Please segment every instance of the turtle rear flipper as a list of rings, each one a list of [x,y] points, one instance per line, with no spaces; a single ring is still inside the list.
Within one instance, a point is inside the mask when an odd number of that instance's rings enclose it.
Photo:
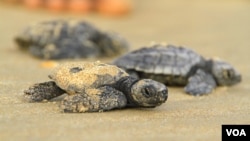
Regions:
[[[26,90],[24,92],[26,100],[27,99],[32,102],[37,102],[45,100],[49,100],[56,97],[61,95],[65,93],[65,91],[58,87],[55,82],[51,81],[47,81],[49,82],[38,83],[33,85]]]
[[[207,73],[200,69],[198,69],[195,74],[188,79],[188,83],[184,88],[187,93],[192,95],[199,96],[197,95],[202,95],[211,93],[216,86],[216,83],[212,75]]]
[[[103,87],[96,89],[90,89],[85,91],[85,93],[81,94],[70,95],[66,96],[62,102],[62,103],[61,107],[64,112],[68,112],[73,113],[71,112],[77,113],[88,112],[107,111],[112,109],[121,108],[125,107],[127,103],[127,99],[123,93],[109,86],[103,86]]]

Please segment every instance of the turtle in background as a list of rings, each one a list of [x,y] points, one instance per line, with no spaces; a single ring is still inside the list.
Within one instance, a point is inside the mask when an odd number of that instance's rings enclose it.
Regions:
[[[49,76],[52,81],[50,81],[34,84],[24,91],[25,98],[32,102],[37,102],[45,100],[49,100],[53,98],[57,97],[65,93],[68,94],[63,100],[60,106],[64,112],[91,112],[106,111],[118,108],[131,107],[139,107],[152,108],[160,105],[166,101],[168,97],[168,92],[167,87],[163,84],[153,80],[149,79],[138,79],[130,76],[123,70],[113,65],[110,65],[99,62],[82,62],[80,63],[66,63],[62,64],[55,68]]]
[[[86,21],[66,20],[59,19],[57,20],[53,20],[36,23],[28,26],[20,33],[14,38],[15,43],[17,44],[20,49],[27,50],[34,56],[44,59],[56,59],[79,58],[89,58],[106,57],[110,57],[118,55],[128,51],[129,45],[127,41],[122,37],[118,34],[114,32],[104,32],[99,30]]]
[[[206,59],[192,50],[188,48],[183,47],[179,47],[172,45],[163,45],[158,44],[148,47],[143,47],[137,50],[132,51],[114,60],[111,64],[117,65],[118,67],[122,68],[127,72],[137,78],[146,78],[155,80],[163,83],[167,85],[180,86],[185,86],[185,92],[192,95],[201,95],[210,93],[218,86],[230,86],[241,82],[241,75],[233,66],[226,62],[221,60],[211,59]]]

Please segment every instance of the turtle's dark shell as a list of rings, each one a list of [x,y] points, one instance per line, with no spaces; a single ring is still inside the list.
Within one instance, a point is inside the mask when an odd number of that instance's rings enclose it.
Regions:
[[[182,47],[178,47],[171,45],[163,46],[165,45],[155,45],[152,47],[144,47],[138,50],[133,51],[115,60],[113,63],[119,67],[123,68],[128,71],[133,71],[137,72],[140,77],[148,78],[152,79],[168,84],[185,85],[188,78],[193,68],[197,66],[205,66],[205,59],[200,55],[190,49]]]
[[[233,66],[226,62],[221,60],[215,59],[206,59],[192,50],[184,47],[171,45],[162,45],[158,44],[150,47],[146,47],[133,51],[122,56],[114,60],[113,64],[123,69],[132,76],[138,78],[147,78],[155,80],[168,85],[182,86],[186,85],[184,89],[186,93],[194,95],[201,95],[210,93],[218,86],[230,86],[241,82],[241,75]]]
[[[119,35],[115,33],[108,33],[100,31],[96,28],[90,24],[84,21],[64,20],[52,20],[38,23],[31,25],[24,29],[20,34],[15,37],[15,40],[19,47],[23,49],[29,49],[30,53],[37,57],[47,59],[77,58],[102,57],[111,56],[122,53],[128,50],[128,42],[124,38]]]

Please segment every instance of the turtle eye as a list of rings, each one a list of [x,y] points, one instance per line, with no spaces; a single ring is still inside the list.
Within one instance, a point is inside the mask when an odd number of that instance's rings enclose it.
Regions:
[[[147,98],[154,96],[156,92],[154,88],[155,87],[149,86],[146,87],[141,90],[143,95]]]
[[[167,90],[163,90],[160,92],[164,95],[167,95]]]
[[[224,77],[228,79],[233,77],[234,73],[233,75],[233,71],[229,70],[223,72]]]

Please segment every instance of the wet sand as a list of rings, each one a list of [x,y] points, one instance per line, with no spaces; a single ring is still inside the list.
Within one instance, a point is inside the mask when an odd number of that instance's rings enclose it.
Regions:
[[[97,14],[84,15],[62,14],[52,14],[46,11],[41,10],[35,11],[29,10],[19,6],[11,6],[0,4],[0,123],[0,141],[23,141],[32,140],[41,141],[58,140],[62,141],[71,140],[143,140],[165,140],[178,141],[182,140],[217,141],[221,140],[221,124],[250,124],[250,88],[249,84],[250,80],[250,64],[249,66],[250,38],[250,1],[244,0],[223,0],[219,1],[211,0],[197,1],[199,0],[181,1],[159,0],[153,4],[151,0],[136,0],[134,3],[135,8],[132,14],[128,16],[120,18],[114,18],[104,17]],[[145,109],[139,108],[116,110],[108,112],[98,113],[70,114],[65,114],[60,112],[58,106],[60,99],[48,102],[40,103],[28,103],[22,100],[22,92],[30,85],[37,82],[47,81],[50,69],[41,67],[43,61],[33,57],[28,54],[18,50],[13,42],[13,38],[18,31],[31,22],[45,20],[55,18],[62,18],[85,19],[93,24],[97,27],[104,30],[112,30],[118,32],[129,40],[132,46],[131,50],[150,44],[152,42],[165,42],[174,44],[187,46],[207,57],[217,56],[229,62],[241,72],[244,80],[239,84],[232,87],[219,87],[210,95],[199,97],[190,96],[184,93],[182,88],[174,87],[169,87],[169,99],[165,104],[153,109]],[[113,58],[106,58],[101,61],[109,61]],[[62,60],[58,62],[74,61],[72,60]],[[94,61],[81,59],[76,61]]]

